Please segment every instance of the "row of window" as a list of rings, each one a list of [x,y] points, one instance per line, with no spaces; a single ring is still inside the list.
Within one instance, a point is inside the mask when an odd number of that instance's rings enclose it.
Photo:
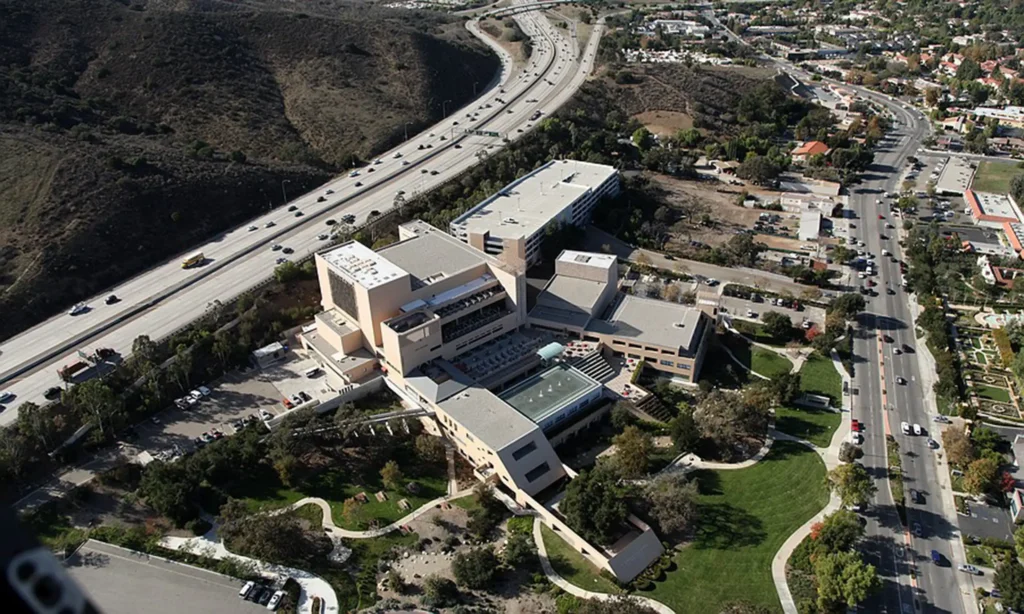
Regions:
[[[628,347],[632,349],[637,349],[652,353],[673,356],[677,355],[676,351],[670,349],[658,348],[632,343],[627,343],[624,341],[617,339],[612,339],[612,345],[615,346]]]

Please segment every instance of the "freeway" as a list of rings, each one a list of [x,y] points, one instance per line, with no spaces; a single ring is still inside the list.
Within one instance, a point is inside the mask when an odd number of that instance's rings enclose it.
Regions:
[[[465,133],[466,128],[498,133],[510,140],[520,137],[536,123],[536,111],[546,117],[569,99],[590,74],[604,23],[598,22],[584,51],[537,12],[523,12],[514,17],[534,43],[534,51],[523,71],[513,74],[511,57],[471,21],[466,26],[500,54],[502,65],[501,77],[475,101],[387,153],[354,175],[345,174],[304,195],[284,206],[212,238],[207,244],[194,247],[204,253],[207,262],[195,269],[181,269],[181,257],[172,259],[85,302],[89,310],[79,315],[59,314],[0,345],[0,386],[17,396],[0,418],[0,426],[16,420],[14,407],[27,400],[42,404],[45,389],[59,384],[56,370],[74,360],[77,349],[112,348],[127,356],[134,339],[142,334],[158,340],[189,324],[217,302],[229,300],[269,278],[281,253],[272,246],[290,247],[297,259],[325,247],[323,235],[331,230],[325,223],[352,214],[355,226],[393,207],[397,192],[404,191],[408,198],[442,184],[476,164],[480,157],[503,146],[503,138]],[[107,306],[103,298],[114,293],[121,301]]]

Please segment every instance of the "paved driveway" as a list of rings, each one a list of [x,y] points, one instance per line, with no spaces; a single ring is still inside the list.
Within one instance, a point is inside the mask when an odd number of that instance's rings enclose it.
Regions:
[[[1012,541],[1014,526],[1007,510],[1001,508],[973,502],[969,503],[971,511],[971,517],[959,516],[959,520],[962,533],[981,538],[989,537],[1003,540]]]

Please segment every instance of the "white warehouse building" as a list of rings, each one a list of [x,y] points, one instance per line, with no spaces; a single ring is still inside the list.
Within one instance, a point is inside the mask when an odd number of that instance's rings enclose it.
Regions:
[[[553,160],[506,186],[451,222],[449,232],[462,241],[511,265],[531,265],[540,261],[540,247],[548,228],[554,224],[586,225],[596,204],[603,198],[616,196],[619,191],[619,176],[617,170],[610,166],[572,160]]]

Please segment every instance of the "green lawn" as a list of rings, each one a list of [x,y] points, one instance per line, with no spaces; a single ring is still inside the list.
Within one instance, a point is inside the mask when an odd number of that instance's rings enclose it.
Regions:
[[[793,368],[792,362],[787,358],[775,352],[763,348],[755,347],[752,352],[751,367],[753,371],[765,377],[772,378],[791,372]]]
[[[775,442],[768,457],[752,467],[740,470],[702,471],[695,474],[701,489],[700,521],[694,541],[674,557],[678,569],[668,573],[665,580],[656,582],[653,590],[640,593],[655,598],[680,613],[718,612],[726,602],[744,600],[782,612],[771,574],[771,561],[783,542],[799,527],[823,508],[828,498],[824,483],[825,467],[815,452],[796,442]]]
[[[971,385],[980,397],[998,402],[1009,403],[1010,399],[1009,391],[1006,389],[979,383],[975,383]]]
[[[776,411],[776,419],[775,428],[780,431],[809,441],[819,447],[826,448],[831,442],[834,433],[841,423],[841,414],[837,412],[807,408],[778,407]]]
[[[837,407],[841,406],[842,378],[835,368],[831,358],[815,351],[804,364],[800,371],[801,381],[801,388],[804,392],[826,396],[832,399],[833,406]]]
[[[1015,175],[1024,173],[1015,163],[1007,163],[992,161],[981,161],[979,165],[971,186],[972,191],[1004,194],[1010,192],[1010,182]]]
[[[610,579],[600,574],[600,570],[585,558],[546,525],[541,525],[541,531],[545,548],[550,562],[554,570],[562,577],[571,583],[582,588],[598,592],[616,594],[621,592],[617,585]]]
[[[233,484],[228,490],[231,496],[245,500],[253,512],[284,507],[307,496],[321,497],[329,503],[335,525],[346,529],[361,530],[369,528],[371,521],[376,520],[381,527],[401,518],[425,503],[447,493],[447,479],[441,475],[413,474],[410,466],[405,482],[415,482],[419,488],[417,494],[403,493],[385,489],[378,474],[372,472],[358,477],[340,468],[328,468],[294,488],[285,487],[271,468],[264,466],[260,470],[253,472],[245,482]],[[343,503],[345,499],[355,496],[364,491],[369,498],[368,502],[359,506],[356,514],[350,519],[344,518]],[[381,490],[387,492],[388,498],[385,502],[377,502],[373,494]],[[411,505],[409,510],[400,509],[397,502],[405,497]]]
[[[750,377],[746,371],[729,357],[725,349],[714,343],[708,350],[700,374],[700,380],[708,380],[714,389],[728,389],[735,390],[740,388],[748,382]]]

